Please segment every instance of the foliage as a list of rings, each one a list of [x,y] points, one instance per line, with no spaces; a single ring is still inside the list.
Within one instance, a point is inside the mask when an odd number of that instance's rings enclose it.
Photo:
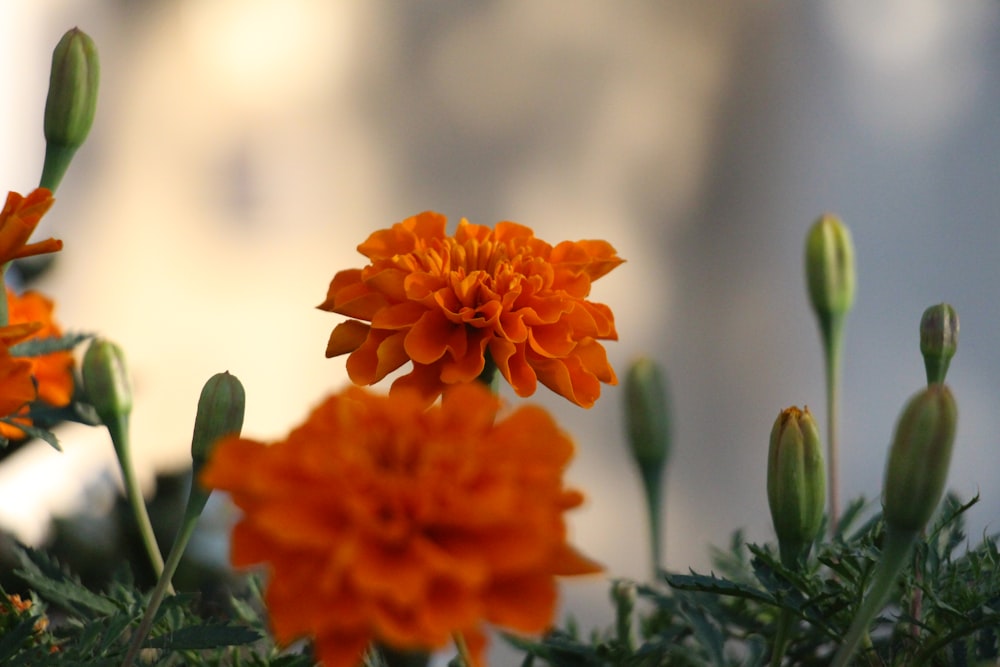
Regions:
[[[13,627],[5,627],[0,636],[0,664],[121,666],[133,630],[147,607],[149,594],[136,586],[127,567],[120,569],[106,590],[98,592],[89,589],[59,563],[43,552],[22,548],[19,554],[20,566],[16,573],[33,591],[29,613]],[[229,599],[229,607],[222,617],[209,617],[199,612],[198,595],[180,594],[168,597],[159,609],[150,638],[145,641],[141,661],[145,665],[183,665],[269,667],[305,667],[314,663],[308,653],[279,650],[268,637],[257,578],[249,577],[245,592]]]
[[[632,667],[681,666],[754,667],[767,664],[780,610],[788,610],[796,619],[784,664],[821,667],[829,664],[867,588],[878,560],[885,527],[878,512],[863,520],[866,505],[860,499],[849,506],[832,541],[817,545],[817,553],[800,572],[783,566],[774,545],[745,544],[741,532],[734,533],[728,550],[717,550],[713,555],[715,570],[711,574],[662,572],[658,585],[633,585],[640,611],[633,611],[631,601],[615,595],[616,627],[582,638],[571,623],[536,642],[508,635],[507,639],[528,654],[524,666],[543,664],[555,667],[626,666]],[[859,653],[853,664],[895,666],[994,664],[1000,655],[1000,557],[996,536],[985,536],[977,546],[970,548],[964,529],[964,513],[978,501],[978,497],[964,504],[949,495],[940,509],[939,518],[913,553],[913,567],[907,568],[871,636],[869,645]]]

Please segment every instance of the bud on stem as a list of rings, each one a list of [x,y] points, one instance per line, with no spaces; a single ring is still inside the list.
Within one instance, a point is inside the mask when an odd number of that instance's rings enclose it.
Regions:
[[[135,519],[154,572],[158,577],[163,574],[164,564],[134,470],[131,457],[129,422],[132,406],[132,394],[125,357],[120,347],[107,340],[97,339],[91,341],[83,360],[81,371],[85,389],[89,400],[101,421],[108,430],[122,473],[126,496]]]
[[[923,313],[920,325],[920,347],[924,360],[928,384],[943,383],[951,360],[957,350],[959,327],[958,315],[950,304],[943,303],[927,308]]]
[[[830,214],[824,214],[813,225],[808,233],[806,245],[806,268],[808,287],[811,304],[823,323],[844,315],[852,308],[855,292],[855,277],[854,250],[850,231],[838,218]]]
[[[625,379],[625,405],[627,433],[632,455],[640,471],[646,496],[651,545],[651,557],[655,576],[661,562],[662,537],[661,532],[661,517],[663,474],[669,456],[671,442],[669,408],[664,378],[660,368],[650,359],[639,359],[630,366]]]
[[[829,501],[829,524],[831,534],[836,534],[839,518],[839,467],[838,434],[841,353],[846,316],[853,304],[856,283],[853,245],[848,228],[835,216],[826,213],[814,223],[807,234],[805,260],[808,290],[811,304],[817,316],[822,339],[825,365],[827,404],[827,454]]]
[[[957,421],[957,407],[948,386],[936,383],[930,385],[911,398],[900,416],[889,454],[883,490],[883,516],[886,528],[881,557],[872,579],[872,583],[832,663],[832,667],[847,667],[872,621],[883,606],[897,580],[900,571],[907,564],[912,546],[937,507],[942,496],[950,462]]]
[[[883,489],[883,511],[885,522],[902,530],[920,532],[937,507],[943,494],[951,459],[957,420],[957,408],[951,391],[944,384],[931,384],[910,399],[899,418],[888,458]]]
[[[222,372],[211,377],[203,387],[198,404],[193,433],[191,450],[193,470],[193,477],[189,501],[189,510],[196,517],[201,514],[210,492],[198,483],[199,474],[219,439],[228,435],[239,435],[242,428],[245,409],[245,392],[240,380],[227,372]]]
[[[109,341],[95,338],[90,344],[84,356],[81,369],[82,376],[89,399],[102,422],[107,425],[130,415],[132,408],[132,396],[131,385],[123,352],[119,346]]]
[[[816,424],[807,408],[790,407],[780,413],[773,426],[770,439],[767,482],[768,499],[782,562],[787,568],[797,567],[808,554],[821,526],[826,495],[825,476],[820,439]]]
[[[44,114],[44,132],[47,143],[41,185],[55,192],[76,151],[84,142],[91,128],[95,114],[100,73],[99,61],[93,40],[79,29],[74,28],[63,35],[53,53],[49,88]]]

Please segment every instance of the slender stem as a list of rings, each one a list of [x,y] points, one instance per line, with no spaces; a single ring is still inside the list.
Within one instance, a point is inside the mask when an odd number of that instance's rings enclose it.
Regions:
[[[896,582],[899,573],[905,563],[917,535],[915,531],[899,530],[887,525],[882,554],[874,574],[872,583],[856,614],[843,643],[834,658],[831,667],[845,667],[850,661],[863,637],[867,635],[870,624],[884,604]]]
[[[108,428],[122,472],[127,501],[136,520],[140,536],[149,557],[155,576],[160,578],[164,570],[164,563],[141,492],[132,463],[128,424],[128,415],[122,414],[106,423]],[[169,592],[174,592],[168,581]]]
[[[461,663],[462,667],[473,667],[475,664],[471,657],[468,646],[462,633],[458,631],[453,633],[453,638]]]
[[[130,667],[138,656],[142,646],[151,629],[159,607],[167,593],[173,594],[172,577],[176,571],[182,556],[197,524],[204,502],[198,502],[194,500],[196,494],[192,493],[189,500],[182,523],[157,583],[151,595],[149,603],[143,617],[130,642],[122,667]],[[192,484],[198,483],[193,479]]]
[[[40,186],[55,192],[68,168],[77,148],[47,142],[42,174],[40,178]]]
[[[782,609],[779,617],[771,656],[770,667],[779,667],[784,656],[790,637],[792,624],[794,619],[793,615],[786,609]]]
[[[662,480],[662,468],[658,466],[641,466],[641,471],[647,506],[647,517],[650,539],[650,554],[653,579],[657,578],[662,562],[662,526],[661,522]]]
[[[839,488],[839,445],[838,440],[839,400],[841,376],[841,358],[843,323],[843,317],[832,317],[823,327],[826,385],[827,411],[827,461],[829,504],[829,518],[830,536],[836,534],[838,528],[840,499]]]

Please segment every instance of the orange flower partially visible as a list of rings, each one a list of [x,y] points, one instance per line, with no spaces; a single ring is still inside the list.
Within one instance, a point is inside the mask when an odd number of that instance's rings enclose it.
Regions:
[[[9,347],[28,338],[41,328],[37,322],[0,327],[0,417],[9,416],[21,410],[36,398],[36,390],[32,375],[32,365],[27,359],[11,357]],[[0,434],[6,433],[6,429],[14,428],[0,422]],[[15,429],[19,435],[20,429]]]
[[[0,265],[15,259],[62,250],[62,241],[50,238],[39,242],[27,243],[43,215],[51,206],[54,200],[50,191],[44,188],[37,188],[25,197],[10,191],[0,215]]]
[[[56,407],[61,407],[69,404],[74,390],[73,369],[74,359],[71,351],[60,351],[34,357],[24,357],[19,360],[29,364],[30,374],[34,377],[37,388],[37,399]],[[38,292],[28,291],[19,296],[7,288],[8,317],[12,325],[37,323],[36,330],[24,339],[56,337],[62,336],[62,331],[52,317],[54,306],[52,301]],[[22,430],[10,424],[0,422],[0,436],[13,439],[25,437]],[[28,406],[24,405],[13,419],[19,423],[31,426],[31,420],[26,417]]]
[[[329,398],[284,440],[270,446],[234,437],[220,441],[201,479],[206,486],[230,492],[244,515],[233,531],[231,558],[237,568],[266,562],[271,572],[265,598],[275,636],[281,644],[311,635],[325,667],[357,667],[367,644],[376,641],[401,650],[429,650],[447,645],[453,632],[463,633],[481,666],[484,643],[483,621],[521,632],[538,633],[549,628],[556,604],[556,576],[599,572],[600,568],[568,545],[563,512],[582,503],[581,493],[563,487],[562,474],[573,453],[573,444],[542,408],[526,406],[496,421],[499,400],[477,382],[448,389],[441,404],[427,409],[421,395],[404,389],[385,398],[355,387]]]
[[[446,217],[427,211],[373,234],[357,249],[371,261],[366,267],[338,272],[331,282],[326,300],[318,308],[354,318],[334,328],[326,350],[327,358],[348,353],[347,370],[353,383],[371,385],[410,361],[414,369],[394,382],[392,389],[415,387],[429,402],[448,385],[470,382],[483,372],[488,356],[520,397],[531,395],[539,382],[581,406],[590,408],[600,395],[600,383],[618,383],[600,340],[617,340],[612,311],[607,306],[587,300],[593,282],[624,262],[605,241],[562,242],[554,247],[535,237],[529,228],[512,222],[499,222],[494,229],[461,221],[454,236],[445,235]]]

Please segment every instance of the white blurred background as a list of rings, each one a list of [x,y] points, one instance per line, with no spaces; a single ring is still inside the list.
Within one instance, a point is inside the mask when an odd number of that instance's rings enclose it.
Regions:
[[[7,91],[0,141],[0,187],[25,192],[36,185],[43,154],[41,123],[51,50],[63,31],[77,24],[96,40],[102,58],[102,88],[95,128],[63,183],[44,231],[65,239],[66,248],[42,287],[58,300],[58,318],[67,329],[98,331],[125,347],[136,376],[135,438],[143,476],[185,465],[197,393],[209,374],[227,369],[241,377],[248,394],[247,436],[278,438],[327,392],[344,386],[343,361],[322,356],[335,316],[315,310],[336,270],[362,265],[354,247],[371,232],[427,208],[487,225],[507,218],[529,225],[545,240],[607,238],[629,262],[596,283],[592,298],[614,307],[621,342],[606,345],[620,376],[638,354],[662,361],[671,379],[676,441],[668,477],[666,564],[670,569],[706,568],[708,544],[723,545],[738,526],[753,540],[771,539],[764,486],[767,435],[780,408],[806,403],[824,424],[820,345],[802,285],[804,231],[821,211],[834,211],[853,229],[860,291],[847,330],[842,455],[845,498],[878,496],[884,459],[897,411],[924,380],[916,327],[924,307],[948,300],[963,320],[960,347],[949,377],[962,413],[949,486],[966,498],[982,492],[969,534],[1000,530],[1000,409],[1000,76],[1000,4],[992,0],[847,0],[806,3],[507,0],[503,1],[147,0],[1,0],[0,5],[0,88]],[[573,516],[575,541],[616,575],[642,577],[648,572],[639,483],[622,446],[621,390],[615,386],[588,412],[542,390],[531,399],[551,408],[580,445],[570,480],[588,493],[588,505]],[[21,452],[0,469],[0,520],[27,540],[42,540],[45,512],[66,513],[113,469],[110,447],[96,428],[64,432],[65,455],[41,445]],[[565,606],[587,625],[608,619],[605,583],[567,585]]]

